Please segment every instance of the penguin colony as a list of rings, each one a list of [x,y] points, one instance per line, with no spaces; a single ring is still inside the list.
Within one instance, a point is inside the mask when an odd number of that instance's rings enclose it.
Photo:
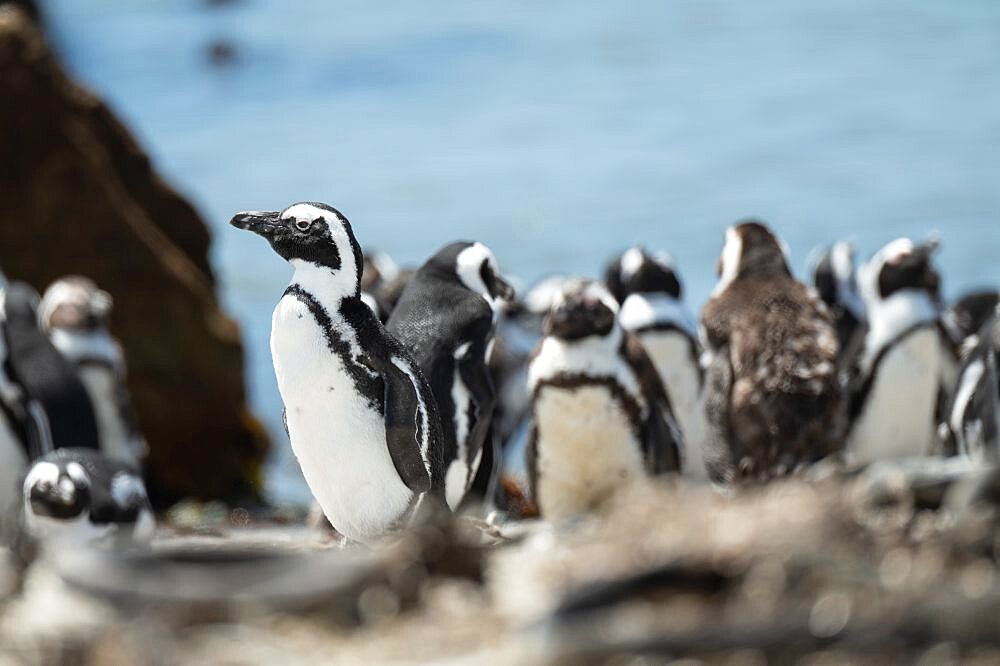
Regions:
[[[28,540],[87,543],[113,537],[118,541],[146,541],[153,537],[155,521],[141,474],[140,461],[146,447],[131,412],[122,350],[109,331],[112,298],[86,277],[70,276],[52,284],[42,298],[28,285],[0,278],[0,543]]]
[[[557,275],[516,296],[491,249],[467,240],[444,245],[416,270],[399,269],[384,253],[365,253],[348,218],[324,203],[296,203],[281,211],[237,213],[230,224],[263,237],[294,272],[273,312],[270,345],[288,439],[312,493],[330,525],[348,541],[371,545],[439,509],[562,520],[596,510],[625,485],[671,474],[718,485],[756,483],[798,471],[827,458],[853,468],[886,459],[920,456],[961,456],[991,464],[1000,456],[1000,313],[996,291],[975,292],[948,306],[934,262],[938,241],[894,240],[859,265],[851,243],[839,242],[814,254],[810,285],[795,279],[785,243],[765,223],[742,220],[725,231],[717,267],[718,282],[697,319],[686,306],[680,269],[670,255],[632,246],[606,264],[601,281]],[[122,350],[109,331],[111,297],[86,278],[70,277],[53,284],[41,299],[27,285],[4,281],[0,293],[0,501],[32,537],[149,539],[154,522],[140,474],[145,445],[129,406]]]
[[[793,473],[828,457],[853,466],[904,456],[958,455],[995,460],[998,444],[997,376],[998,314],[989,294],[963,300],[950,312],[943,303],[933,257],[937,242],[893,241],[858,268],[851,244],[838,243],[816,255],[811,286],[794,279],[785,243],[765,224],[751,219],[728,228],[719,259],[717,285],[697,322],[684,305],[682,281],[674,259],[635,246],[606,265],[603,282],[562,276],[548,278],[519,299],[502,276],[497,259],[483,243],[464,241],[443,246],[421,268],[404,275],[383,255],[365,255],[346,217],[326,204],[298,202],[283,211],[238,213],[231,224],[262,236],[295,271],[273,314],[271,347],[289,438],[312,492],[334,529],[351,540],[370,543],[417,518],[426,505],[506,510],[525,488],[542,517],[555,521],[594,510],[626,483],[670,473],[720,484],[755,482]]]

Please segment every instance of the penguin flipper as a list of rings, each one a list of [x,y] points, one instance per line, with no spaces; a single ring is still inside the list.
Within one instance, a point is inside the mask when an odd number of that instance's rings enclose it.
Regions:
[[[705,410],[707,426],[705,441],[704,460],[709,477],[713,482],[720,483],[733,481],[735,464],[733,460],[731,439],[733,435],[730,425],[730,404],[733,379],[733,375],[728,344],[713,350],[711,362],[706,369],[705,400]]]
[[[384,410],[386,441],[395,469],[406,486],[415,493],[425,493],[431,489],[431,475],[424,455],[431,436],[430,427],[431,411],[409,373],[402,368],[408,367],[405,360],[393,358],[393,362],[385,365],[381,373],[384,385]]]

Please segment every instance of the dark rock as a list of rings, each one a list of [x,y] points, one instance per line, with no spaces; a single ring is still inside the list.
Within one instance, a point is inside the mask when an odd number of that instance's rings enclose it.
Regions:
[[[160,504],[184,496],[228,498],[253,494],[268,447],[261,425],[246,411],[242,347],[237,327],[220,309],[208,260],[209,232],[195,210],[153,171],[148,157],[105,104],[70,80],[55,60],[38,30],[20,11],[0,8],[0,154],[0,265],[9,276],[24,280],[41,289],[64,274],[77,273],[90,277],[111,293],[117,305],[111,331],[125,346],[131,391],[138,418],[149,445],[148,471],[151,495]]]

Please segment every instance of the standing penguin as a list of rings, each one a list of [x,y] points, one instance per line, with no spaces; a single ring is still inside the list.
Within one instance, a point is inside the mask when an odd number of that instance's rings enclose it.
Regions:
[[[23,523],[29,536],[38,539],[68,539],[81,542],[95,541],[110,535],[136,541],[149,541],[153,536],[155,521],[143,482],[136,468],[123,461],[112,459],[92,449],[61,448],[47,454],[32,464],[23,482]]]
[[[705,405],[709,428],[706,456],[710,477],[717,481],[770,478],[839,451],[843,445],[845,426],[845,399],[836,374],[838,343],[828,313],[816,293],[792,277],[782,243],[763,223],[748,220],[729,228],[718,266],[720,279],[702,314],[703,339],[711,358],[706,377]]]
[[[684,471],[686,475],[696,478],[706,478],[706,473],[702,453],[705,429],[704,412],[701,404],[702,372],[700,361],[701,352],[693,317],[682,302],[682,284],[672,260],[668,255],[652,256],[639,247],[632,247],[609,264],[605,272],[605,282],[621,305],[618,319],[624,329],[637,335],[655,365],[668,394],[682,433],[685,445]]]
[[[39,328],[36,308],[39,298],[34,289],[24,283],[14,282],[8,284],[3,297],[4,320],[3,333],[8,355],[6,366],[10,380],[19,387],[34,436],[28,437],[29,458],[34,459],[55,448],[64,447],[99,448],[97,422],[92,403],[86,389],[76,374],[75,370],[53,345],[44,331]]]
[[[838,241],[828,248],[819,251],[813,262],[813,283],[821,298],[829,310],[837,335],[842,357],[851,346],[852,341],[856,339],[865,321],[865,311],[863,302],[858,290],[855,267],[855,249],[849,241]]]
[[[6,280],[0,272],[0,529],[6,512],[16,506],[18,481],[25,469],[28,459],[26,428],[29,424],[23,404],[22,393],[19,387],[11,381],[6,371],[8,359],[4,330],[5,325],[4,306]],[[4,535],[0,532],[0,543]]]
[[[653,365],[637,338],[622,329],[617,320],[618,304],[603,285],[586,279],[567,282],[544,322],[544,336],[529,367],[529,390],[532,395],[532,430],[526,456],[531,490],[544,518],[557,519],[595,509],[630,480],[652,474],[680,470],[682,441],[666,392]]]
[[[1000,363],[1000,312],[994,307],[994,315],[983,324],[978,332],[969,336],[965,345],[963,362],[958,382],[947,411],[947,418],[941,429],[944,435],[947,453],[967,456],[979,461],[1000,462],[1000,373],[997,368]]]
[[[490,434],[496,394],[488,365],[494,341],[497,303],[513,299],[513,289],[501,278],[494,254],[483,243],[455,242],[443,247],[419,269],[402,294],[386,326],[411,354],[430,383],[437,403],[442,425],[444,462],[446,467],[446,497],[450,508],[456,509],[467,493],[486,452],[490,461],[498,460],[494,438]]]
[[[929,455],[937,448],[940,405],[955,379],[951,375],[957,362],[950,356],[951,342],[941,328],[940,278],[932,264],[932,257],[937,248],[936,241],[917,246],[909,238],[900,238],[883,247],[862,268],[859,274],[859,285],[868,316],[868,324],[863,344],[847,362],[852,424],[848,442],[848,452],[853,463],[864,464],[886,458]]]
[[[109,332],[109,316],[112,306],[111,296],[86,277],[73,276],[58,280],[47,289],[39,307],[39,317],[42,328],[47,331],[53,344],[75,368],[88,393],[96,414],[101,450],[108,456],[138,465],[145,446],[135,420],[125,379],[126,370],[124,358],[120,345]]]
[[[347,218],[323,203],[298,203],[280,212],[244,212],[232,217],[231,225],[259,234],[295,269],[290,284],[276,306],[272,320],[271,349],[278,385],[285,408],[285,422],[291,444],[308,485],[334,528],[348,539],[368,543],[376,541],[388,531],[407,524],[428,494],[444,500],[444,480],[441,428],[433,393],[416,363],[398,341],[386,332],[376,315],[361,299],[362,252]]]

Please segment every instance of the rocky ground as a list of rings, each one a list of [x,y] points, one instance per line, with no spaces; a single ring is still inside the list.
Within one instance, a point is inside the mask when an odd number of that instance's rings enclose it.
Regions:
[[[947,462],[886,465],[856,477],[833,471],[728,493],[669,482],[627,489],[601,514],[567,524],[520,522],[491,526],[468,520],[426,528],[373,550],[341,547],[325,535],[297,524],[258,523],[239,511],[214,519],[189,516],[164,528],[150,552],[52,551],[29,569],[21,590],[0,607],[0,663],[172,664],[343,663],[661,663],[679,659],[731,664],[796,663],[996,663],[1000,658],[1000,579],[997,575],[997,474]]]

